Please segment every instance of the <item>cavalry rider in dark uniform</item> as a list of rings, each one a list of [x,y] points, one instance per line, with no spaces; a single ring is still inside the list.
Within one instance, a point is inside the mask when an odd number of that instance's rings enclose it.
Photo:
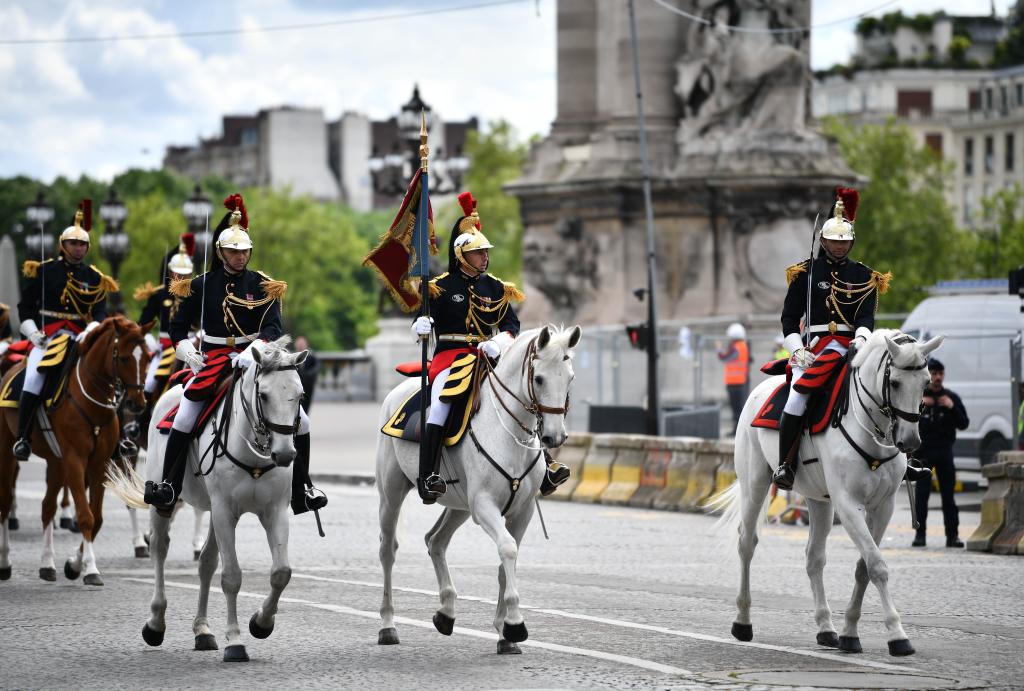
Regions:
[[[148,407],[140,424],[145,430],[154,404],[154,394],[157,384],[157,374],[164,354],[174,347],[170,335],[170,323],[180,307],[183,298],[171,293],[170,286],[173,281],[191,278],[193,270],[194,237],[192,233],[186,233],[181,236],[180,245],[167,256],[162,264],[160,277],[161,283],[155,287],[148,283],[136,289],[134,294],[136,299],[147,299],[137,323],[143,327],[155,321],[159,322],[159,338],[154,340],[148,332],[146,336],[152,357],[147,371],[144,388],[147,399]]]
[[[511,283],[506,283],[487,273],[491,244],[480,230],[480,220],[473,197],[469,192],[459,195],[458,200],[465,214],[453,226],[449,250],[449,271],[430,281],[429,317],[421,313],[411,327],[416,338],[427,338],[433,329],[436,333],[436,347],[430,365],[431,401],[424,439],[429,451],[426,464],[422,455],[416,489],[425,504],[431,504],[446,491],[446,484],[438,474],[440,451],[451,406],[441,395],[454,362],[461,354],[479,351],[495,361],[520,332],[520,322],[510,301],[523,299],[522,293]],[[551,461],[541,490],[548,494],[569,477],[569,468]]]
[[[189,448],[194,438],[194,427],[207,399],[215,393],[218,383],[228,376],[232,367],[248,367],[254,363],[252,351],[266,342],[282,336],[280,301],[287,288],[287,284],[247,268],[253,246],[247,229],[248,221],[241,195],[235,194],[224,200],[229,212],[217,227],[216,256],[209,272],[193,279],[181,279],[171,285],[171,293],[183,299],[170,324],[170,338],[179,359],[192,369],[194,375],[185,386],[165,450],[162,483],[147,481],[144,500],[168,516],[181,493]],[[309,477],[310,431],[308,416],[300,409],[299,427],[295,439],[297,454],[294,462],[291,505],[295,514],[325,507],[328,499],[320,492],[314,493]],[[198,323],[202,330],[201,353],[188,338],[189,330]]]
[[[119,290],[116,281],[100,272],[95,266],[85,265],[84,260],[90,248],[91,200],[86,199],[80,204],[73,223],[60,234],[60,257],[39,262],[27,260],[23,266],[24,281],[18,306],[21,332],[33,345],[28,357],[22,394],[20,399],[17,438],[12,452],[19,461],[27,461],[31,453],[31,425],[41,401],[47,373],[38,369],[51,339],[62,333],[70,334],[80,341],[107,316],[106,299],[108,294]]]
[[[836,351],[845,356],[852,343],[854,348],[863,344],[874,328],[878,294],[886,292],[892,274],[882,274],[848,257],[855,240],[854,221],[859,195],[855,189],[837,188],[833,215],[822,225],[819,251],[808,272],[808,259],[787,268],[788,288],[781,319],[785,347],[792,355],[790,361],[792,371],[791,388],[779,426],[780,462],[773,479],[779,489],[791,490],[795,479],[797,453],[804,425],[808,399],[813,394],[800,392],[797,386],[805,372],[813,366],[818,355],[826,351]],[[807,309],[808,281],[812,282],[810,299],[809,344],[806,348],[799,327]],[[913,480],[914,468],[908,465],[908,473]]]

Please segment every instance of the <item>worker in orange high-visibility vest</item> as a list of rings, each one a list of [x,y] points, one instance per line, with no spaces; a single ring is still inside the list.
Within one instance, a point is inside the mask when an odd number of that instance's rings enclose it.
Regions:
[[[744,404],[748,395],[749,381],[749,365],[751,360],[744,327],[738,323],[733,323],[728,328],[726,334],[729,340],[728,346],[723,349],[719,343],[718,352],[718,358],[723,364],[724,381],[728,395],[733,421],[733,435],[738,425],[738,421]]]

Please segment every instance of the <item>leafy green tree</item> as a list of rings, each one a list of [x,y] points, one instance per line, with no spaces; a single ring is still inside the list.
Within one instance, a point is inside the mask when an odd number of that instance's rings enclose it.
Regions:
[[[894,273],[889,292],[880,300],[879,309],[885,312],[907,312],[926,295],[926,288],[939,280],[973,275],[974,263],[962,261],[973,249],[973,239],[955,225],[952,212],[943,194],[951,169],[930,149],[919,144],[907,128],[891,119],[883,125],[852,126],[843,120],[829,119],[824,124],[826,133],[837,140],[843,157],[853,170],[869,181],[861,189],[861,200],[856,219],[857,239],[855,257],[878,271]]]
[[[1024,3],[1017,1],[1012,7],[1007,18],[1007,34],[1005,38],[997,43],[994,54],[993,63],[995,67],[1018,65],[1024,62]]]
[[[1010,270],[1024,264],[1024,188],[1019,184],[1015,184],[1011,187],[1000,189],[991,196],[983,199],[981,205],[980,229],[972,236],[972,253],[977,276],[992,278],[1005,278]]]

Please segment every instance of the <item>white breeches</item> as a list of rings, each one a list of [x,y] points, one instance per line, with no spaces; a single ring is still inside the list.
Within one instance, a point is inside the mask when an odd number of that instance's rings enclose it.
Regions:
[[[804,374],[805,370],[794,366],[792,372],[791,386],[788,399],[784,408],[784,412],[791,415],[802,416],[806,411],[808,403],[808,394],[798,392],[792,386]],[[836,341],[832,341],[821,351],[834,350],[844,355],[848,352],[848,348]]]
[[[204,407],[205,401],[191,401],[183,395],[180,401],[178,411],[175,415],[172,428],[181,432],[192,433],[199,415]],[[305,410],[300,405],[299,412],[299,426],[296,434],[300,436],[309,434],[310,428],[309,418]],[[186,385],[184,390],[187,391],[193,380]]]
[[[447,368],[438,373],[433,382],[431,388],[431,405],[426,423],[443,426],[446,422],[451,408],[451,404],[440,400],[440,396],[452,368]]]
[[[41,393],[45,380],[44,374],[39,372],[38,367],[45,354],[46,344],[41,347],[33,347],[28,355],[23,388],[23,391],[37,395]]]
[[[155,353],[151,353],[151,358],[147,370],[144,388],[145,394],[152,394],[156,386],[156,373],[159,368],[162,352],[162,351]]]

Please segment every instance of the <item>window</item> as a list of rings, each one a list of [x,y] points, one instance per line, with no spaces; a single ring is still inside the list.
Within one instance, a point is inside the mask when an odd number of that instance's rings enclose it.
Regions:
[[[969,226],[971,223],[973,212],[973,190],[971,184],[964,185],[963,204],[963,223]]]
[[[985,110],[991,110],[993,106],[993,91],[991,87],[985,89]]]
[[[897,92],[897,112],[900,117],[909,117],[913,114],[914,115],[927,117],[931,115],[932,107],[932,91],[907,91],[901,90]]]
[[[986,135],[984,141],[984,171],[986,174],[990,174],[994,172],[994,137],[990,135]]]
[[[964,176],[973,176],[973,149],[973,138],[967,137],[964,142]]]
[[[1016,105],[1019,106],[1024,105],[1024,83],[1018,83],[1015,85],[1016,91]]]
[[[941,133],[926,133],[925,138],[925,145],[936,153],[941,158],[943,154],[943,149],[942,145],[943,139]]]
[[[1015,161],[1014,158],[1015,153],[1014,149],[1015,141],[1014,133],[1005,133],[1004,150],[1005,170],[1009,172],[1014,170]]]
[[[1005,113],[1008,108],[1008,93],[1006,85],[1000,85],[1000,108],[1001,112]]]

